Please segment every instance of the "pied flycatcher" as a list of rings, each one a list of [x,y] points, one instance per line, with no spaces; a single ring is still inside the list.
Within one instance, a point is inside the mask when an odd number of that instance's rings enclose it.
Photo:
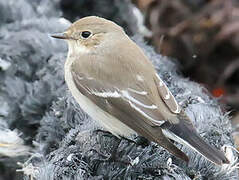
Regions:
[[[197,133],[191,121],[177,102],[165,84],[158,75],[152,64],[139,47],[127,36],[122,28],[113,22],[100,17],[90,16],[81,19],[72,24],[64,33],[56,35],[52,35],[52,37],[66,40],[69,48],[67,59],[64,66],[65,74],[65,80],[71,93],[84,111],[95,120],[102,124],[106,129],[116,136],[122,136],[126,137],[136,133],[150,140],[155,142],[166,149],[175,156],[188,162],[188,157],[172,143],[169,139],[171,139],[188,146],[202,155],[215,164],[221,165],[225,163],[229,163],[223,152],[220,151],[206,143]]]

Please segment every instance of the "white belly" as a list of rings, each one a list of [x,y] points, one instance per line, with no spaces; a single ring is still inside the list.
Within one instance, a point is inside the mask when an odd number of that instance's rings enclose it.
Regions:
[[[66,64],[65,69],[65,80],[71,93],[82,109],[93,119],[97,121],[101,124],[109,131],[113,134],[117,136],[120,135],[126,137],[136,133],[130,128],[124,124],[116,118],[104,111],[90,100],[90,99],[80,93],[78,89],[77,89],[75,85],[72,76],[70,71],[69,73],[70,65],[68,67]]]

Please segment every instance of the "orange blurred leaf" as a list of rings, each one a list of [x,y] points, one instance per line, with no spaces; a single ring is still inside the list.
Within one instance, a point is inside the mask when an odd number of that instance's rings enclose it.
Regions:
[[[216,88],[212,90],[212,93],[214,97],[219,97],[224,95],[225,93],[225,89],[220,87],[218,88]]]

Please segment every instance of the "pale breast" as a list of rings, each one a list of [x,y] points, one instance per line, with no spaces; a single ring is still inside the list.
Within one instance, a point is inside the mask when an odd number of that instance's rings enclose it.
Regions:
[[[71,64],[69,58],[68,59],[65,65],[65,80],[70,91],[73,96],[82,109],[84,111],[93,119],[97,121],[113,134],[117,136],[119,135],[127,137],[133,134],[136,134],[133,130],[119,120],[103,110],[95,104],[88,98],[82,94],[80,92],[75,85],[70,70]]]

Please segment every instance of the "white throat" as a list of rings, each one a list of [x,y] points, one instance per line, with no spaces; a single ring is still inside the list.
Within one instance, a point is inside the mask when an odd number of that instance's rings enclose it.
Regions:
[[[90,48],[87,47],[79,43],[79,41],[71,40],[66,41],[68,42],[68,46],[69,50],[68,51],[68,55],[72,54],[77,55],[88,53],[90,52]]]

